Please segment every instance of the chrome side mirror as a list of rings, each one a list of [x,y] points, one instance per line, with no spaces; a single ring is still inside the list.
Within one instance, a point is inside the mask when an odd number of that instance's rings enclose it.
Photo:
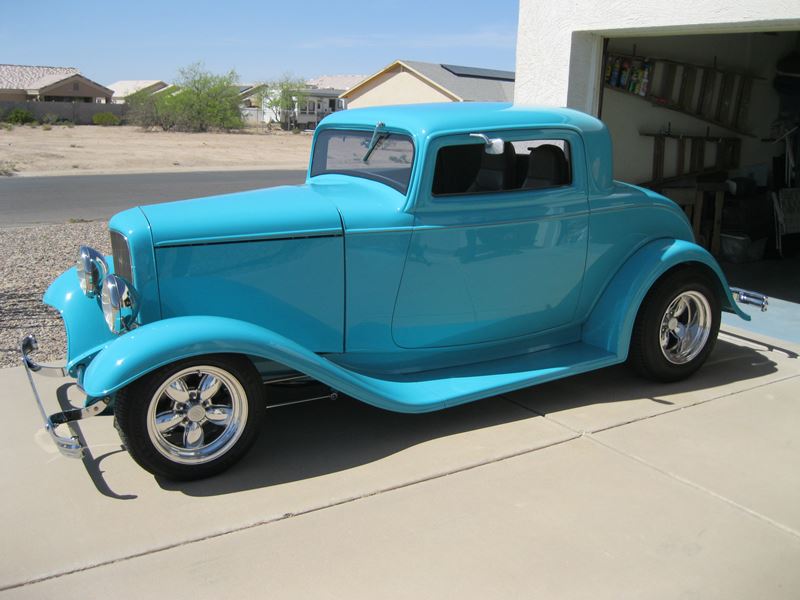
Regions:
[[[76,268],[81,288],[86,295],[91,298],[94,297],[100,293],[100,287],[103,279],[108,273],[108,267],[106,263],[105,258],[99,251],[87,246],[80,246],[78,258],[76,262]]]
[[[482,133],[471,133],[470,136],[479,138],[483,140],[485,145],[485,153],[492,155],[498,155],[503,154],[505,146],[504,140],[500,138],[490,138]]]

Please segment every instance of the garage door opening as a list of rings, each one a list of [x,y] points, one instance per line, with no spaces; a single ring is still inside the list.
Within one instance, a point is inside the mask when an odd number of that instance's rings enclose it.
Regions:
[[[796,32],[758,32],[729,34],[612,38],[605,40],[598,116],[608,125],[614,144],[615,178],[656,190],[682,205],[691,219],[697,240],[718,257],[732,284],[761,291],[786,302],[800,303],[800,108],[800,35]],[[794,310],[791,316],[800,343],[800,311]]]

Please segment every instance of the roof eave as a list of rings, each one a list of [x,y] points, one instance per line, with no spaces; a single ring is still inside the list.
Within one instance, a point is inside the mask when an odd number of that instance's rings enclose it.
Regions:
[[[451,97],[454,101],[464,101],[462,98],[453,92],[429,78],[410,66],[399,58],[380,71],[368,77],[359,83],[342,93],[338,98],[346,99],[355,91],[371,82],[371,81],[388,72],[396,66],[400,66],[415,74],[415,75],[446,95]]]
[[[79,73],[74,73],[48,85],[31,92],[41,94],[61,84],[70,79],[77,77],[107,92],[106,95],[110,97],[114,95],[114,91],[86,77]]]

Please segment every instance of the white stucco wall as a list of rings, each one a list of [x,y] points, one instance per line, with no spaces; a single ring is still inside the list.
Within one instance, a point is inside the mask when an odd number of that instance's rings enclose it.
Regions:
[[[796,0],[670,0],[565,0],[561,2],[547,2],[540,0],[520,0],[519,23],[517,42],[515,102],[521,104],[541,104],[573,107],[593,114],[597,113],[597,85],[600,75],[603,37],[663,36],[689,34],[800,30],[800,2]]]

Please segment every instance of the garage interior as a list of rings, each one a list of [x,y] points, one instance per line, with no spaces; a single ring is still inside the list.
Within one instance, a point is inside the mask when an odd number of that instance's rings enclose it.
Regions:
[[[758,291],[771,296],[771,311],[778,310],[784,322],[773,326],[785,329],[787,317],[796,327],[796,341],[800,342],[800,202],[800,170],[797,162],[800,146],[800,32],[765,32],[613,38],[605,38],[599,114],[610,130],[614,144],[615,178],[656,190],[682,205],[694,227],[696,239],[718,257],[732,285]]]

